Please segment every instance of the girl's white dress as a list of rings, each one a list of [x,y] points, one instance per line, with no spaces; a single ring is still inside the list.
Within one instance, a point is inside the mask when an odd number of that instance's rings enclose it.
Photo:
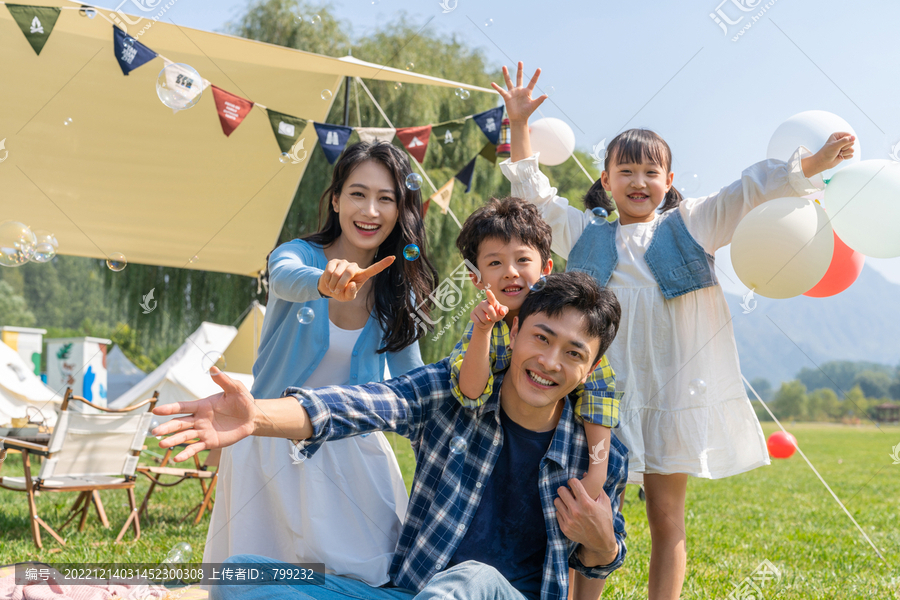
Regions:
[[[618,334],[606,355],[617,376],[617,390],[623,391],[617,436],[629,449],[629,483],[641,483],[643,473],[682,473],[705,478],[723,478],[769,464],[764,436],[743,384],[729,309],[720,286],[707,287],[666,301],[643,256],[652,238],[653,222],[618,226],[617,236],[618,263],[607,285],[617,296],[623,312]],[[801,147],[788,162],[767,159],[746,169],[739,180],[708,197],[686,199],[678,206],[690,234],[710,254],[729,243],[741,218],[761,202],[777,198],[801,196],[825,187],[819,175],[814,182],[803,175],[799,160],[806,149]],[[536,204],[553,231],[553,250],[565,259],[585,228],[591,226],[591,211],[580,211],[558,196],[539,169],[537,155],[513,164],[508,160],[500,165],[512,185],[512,194]]]

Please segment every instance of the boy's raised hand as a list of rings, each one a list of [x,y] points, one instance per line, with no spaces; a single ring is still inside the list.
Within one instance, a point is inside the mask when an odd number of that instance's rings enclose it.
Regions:
[[[531,97],[542,70],[537,69],[528,85],[523,87],[524,66],[521,60],[518,64],[516,85],[514,87],[506,65],[502,69],[507,89],[505,90],[494,82],[490,83],[504,99],[506,106],[506,111],[511,123],[516,122],[526,122],[532,113],[548,98],[547,94],[535,99]]]
[[[475,328],[482,331],[490,331],[495,323],[504,318],[508,312],[509,308],[499,303],[489,288],[486,292],[487,298],[479,303],[472,312],[470,316]]]

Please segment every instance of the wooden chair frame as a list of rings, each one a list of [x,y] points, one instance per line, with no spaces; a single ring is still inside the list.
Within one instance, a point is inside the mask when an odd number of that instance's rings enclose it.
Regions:
[[[187,480],[195,479],[199,482],[203,496],[202,501],[187,512],[179,522],[183,522],[195,512],[197,513],[194,521],[195,525],[199,524],[207,509],[212,513],[213,493],[216,486],[218,474],[218,462],[222,450],[211,450],[202,466],[197,455],[193,457],[196,469],[171,468],[166,466],[177,447],[168,449],[159,467],[139,465],[136,470],[147,477],[151,482],[137,515],[142,517],[147,509],[149,500],[157,485],[164,487],[173,487]],[[180,477],[174,481],[165,483],[160,480],[163,475]],[[213,473],[207,469],[214,466],[217,470]],[[208,478],[209,484],[205,483]]]
[[[59,452],[50,452],[50,446],[40,445],[8,438],[0,438],[0,469],[5,459],[8,448],[21,452],[23,460],[25,489],[4,485],[3,477],[0,477],[0,488],[27,493],[28,499],[31,532],[36,547],[42,550],[41,528],[45,529],[60,545],[66,545],[62,537],[39,516],[34,494],[39,491],[53,493],[80,492],[78,497],[70,510],[69,517],[59,529],[65,528],[80,513],[79,532],[84,530],[90,506],[93,505],[103,526],[108,529],[109,523],[98,492],[104,490],[125,489],[131,509],[129,516],[116,538],[116,543],[119,543],[131,525],[135,531],[135,541],[140,538],[140,526],[134,491],[136,475],[124,475],[125,481],[116,483],[94,484],[58,487],[45,486],[40,478],[32,477],[31,455],[40,456],[49,459]],[[79,401],[91,407],[107,413],[119,414],[130,413],[149,404],[148,412],[152,410],[158,400],[159,392],[154,392],[153,397],[130,407],[119,410],[98,406],[83,398],[72,394],[71,388],[67,388],[60,411],[68,411],[71,401]],[[131,456],[140,457],[140,451],[131,450]]]

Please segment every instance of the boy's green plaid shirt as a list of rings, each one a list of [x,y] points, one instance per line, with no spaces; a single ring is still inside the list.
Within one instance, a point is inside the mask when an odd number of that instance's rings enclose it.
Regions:
[[[615,392],[615,375],[604,354],[597,368],[591,374],[583,385],[579,385],[574,391],[576,399],[575,414],[587,422],[611,428],[617,427],[619,420],[619,403],[623,392]],[[482,406],[492,394],[495,373],[506,370],[510,364],[510,327],[502,320],[494,325],[491,331],[490,356],[492,367],[486,387],[478,399],[470,399],[463,395],[459,386],[459,371],[470,342],[475,325],[470,321],[467,326],[462,338],[457,344],[450,356],[452,394],[464,407],[475,408]]]

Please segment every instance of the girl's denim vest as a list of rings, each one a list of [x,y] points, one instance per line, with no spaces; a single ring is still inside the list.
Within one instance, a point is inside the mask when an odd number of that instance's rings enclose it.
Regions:
[[[689,232],[678,209],[672,209],[659,216],[656,220],[650,244],[645,253],[644,257],[665,298],[670,299],[704,288],[719,285],[714,269],[714,256],[708,254]],[[606,286],[618,262],[616,243],[616,232],[619,225],[618,220],[611,223],[603,222],[589,225],[580,236],[568,257],[567,270],[585,272],[593,276],[601,286]]]

